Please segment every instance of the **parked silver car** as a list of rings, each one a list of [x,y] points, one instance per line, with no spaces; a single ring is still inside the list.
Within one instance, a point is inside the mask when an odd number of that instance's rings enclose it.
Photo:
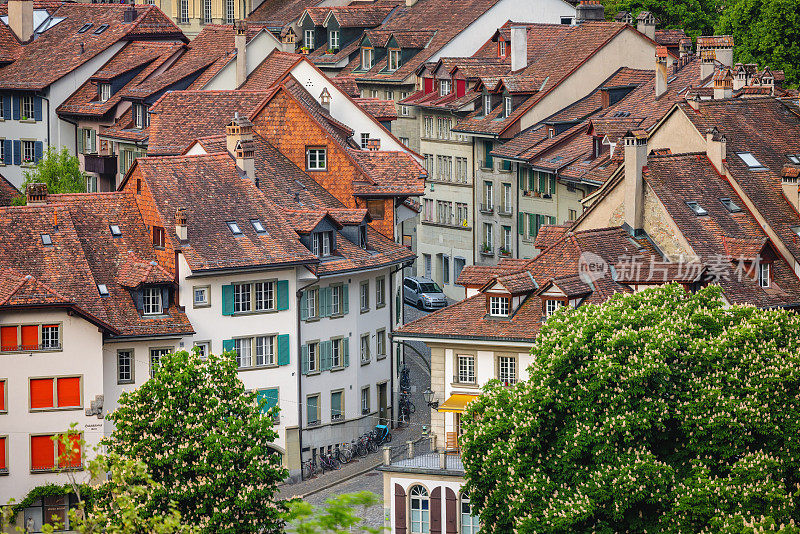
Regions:
[[[439,309],[447,306],[448,302],[440,286],[435,282],[429,279],[420,277],[405,277],[403,284],[403,293],[405,302],[415,306],[420,309],[427,310]]]

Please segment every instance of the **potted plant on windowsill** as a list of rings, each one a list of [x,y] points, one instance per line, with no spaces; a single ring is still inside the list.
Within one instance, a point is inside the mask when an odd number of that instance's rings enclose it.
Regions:
[[[487,244],[483,244],[482,246],[481,253],[487,255],[491,255],[492,253],[492,248]]]
[[[300,46],[300,50],[303,55],[308,55],[310,51],[310,48],[306,46],[302,46],[301,48]]]
[[[512,252],[504,247],[501,247],[503,248],[500,248],[499,253],[502,256],[510,256]]]

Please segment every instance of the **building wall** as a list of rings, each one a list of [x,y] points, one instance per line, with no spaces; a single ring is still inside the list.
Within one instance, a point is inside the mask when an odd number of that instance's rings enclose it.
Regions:
[[[269,31],[263,29],[259,34],[249,41],[246,45],[246,49],[247,75],[249,76],[273,50],[277,49],[282,50],[284,45]],[[231,90],[238,89],[236,77],[236,58],[234,55],[230,62],[217,73],[203,88],[207,90]],[[267,90],[267,86],[260,89]]]
[[[153,194],[149,187],[147,180],[141,178],[141,170],[137,166],[128,180],[122,190],[129,192],[135,199],[145,225],[151,229],[151,235],[152,237],[152,226],[163,226],[165,224],[157,208]],[[175,272],[176,267],[175,262],[175,253],[170,236],[174,236],[174,228],[165,228],[165,246],[161,249],[154,250],[159,264],[169,272]],[[136,183],[141,179],[140,188],[140,192]]]
[[[410,505],[409,492],[412,486],[420,484],[425,487],[430,495],[436,487],[440,488],[441,496],[440,522],[445,531],[446,519],[446,489],[451,489],[459,500],[461,496],[461,490],[465,482],[462,476],[439,474],[407,473],[384,471],[383,473],[385,524],[387,531],[392,534],[397,532],[396,525],[397,511],[395,507],[395,486],[398,485],[403,488],[406,495],[405,503],[406,511],[406,532],[410,532],[409,525],[410,516],[409,509]],[[461,532],[460,517],[460,510],[457,505],[457,515],[459,519],[458,532]]]
[[[5,504],[9,499],[22,500],[32,488],[48,483],[64,484],[68,482],[67,474],[49,472],[31,473],[31,435],[60,433],[69,430],[70,423],[77,423],[76,430],[81,433],[87,442],[83,457],[84,466],[93,449],[103,437],[103,420],[93,415],[88,417],[84,411],[97,396],[104,394],[103,374],[104,368],[102,335],[97,326],[76,315],[61,311],[34,311],[3,312],[0,316],[0,325],[61,323],[62,350],[1,353],[0,378],[5,379],[7,412],[0,414],[0,436],[6,437],[8,475],[0,475],[0,503]],[[29,379],[33,377],[55,377],[60,376],[81,376],[81,408],[40,410],[31,411]]]
[[[204,0],[187,0],[188,21],[184,22],[179,19],[179,12],[180,0],[153,0],[155,4],[191,39],[201,32],[205,23],[204,18]],[[211,0],[211,24],[222,24],[229,23],[225,17],[227,0]],[[234,20],[240,20],[245,18],[253,8],[251,0],[231,0],[234,8]],[[137,4],[148,4],[147,0],[133,0]]]

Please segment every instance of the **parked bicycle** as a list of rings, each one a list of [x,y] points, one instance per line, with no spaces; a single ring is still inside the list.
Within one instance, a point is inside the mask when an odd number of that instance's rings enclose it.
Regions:
[[[410,376],[410,371],[409,367],[404,365],[401,370],[400,375],[400,382],[399,384],[401,392],[409,392],[411,387]]]
[[[312,478],[315,474],[322,473],[316,461],[316,457],[312,456],[309,460],[302,462],[302,478],[305,480]]]
[[[325,470],[335,470],[339,469],[340,465],[337,458],[332,453],[320,452],[320,463],[323,474]]]
[[[399,420],[400,424],[407,424],[410,420],[410,416],[415,412],[416,408],[414,404],[411,400],[411,396],[409,393],[401,391],[400,395],[399,404]]]
[[[344,443],[341,447],[337,444],[334,451],[334,455],[339,461],[343,465],[348,463],[352,460],[354,453],[353,448],[351,444]]]

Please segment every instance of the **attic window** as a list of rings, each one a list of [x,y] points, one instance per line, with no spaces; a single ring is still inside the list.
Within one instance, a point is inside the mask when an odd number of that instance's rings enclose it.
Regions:
[[[110,231],[113,237],[119,237],[122,235],[121,230],[119,226],[115,224],[109,225]]]
[[[507,297],[491,296],[489,299],[489,315],[499,317],[506,317],[509,315],[510,303],[510,299]]]
[[[749,152],[738,152],[737,154],[747,166],[751,169],[761,169],[766,168]]]
[[[90,29],[93,25],[93,23],[85,23],[78,31],[78,33],[84,33]]]
[[[50,235],[48,234],[41,234],[41,238],[42,242],[43,245],[48,246],[52,245],[52,240]]]
[[[101,34],[110,26],[107,24],[103,24],[99,26],[93,33],[97,35]]]
[[[440,81],[440,96],[445,96],[451,92],[451,80],[444,80],[444,79]]]
[[[98,291],[101,296],[109,296],[109,292],[107,286],[104,284],[97,284]]]
[[[741,208],[735,202],[728,198],[723,198],[719,200],[727,210],[732,213],[737,213],[742,211]]]
[[[332,232],[328,231],[323,232],[317,232],[313,234],[313,254],[319,257],[326,257],[331,255],[332,245]]]
[[[390,49],[388,52],[388,70],[393,71],[397,70],[400,66],[401,62],[401,51],[398,49]]]
[[[687,201],[686,204],[696,215],[701,216],[707,215],[709,213],[705,209],[700,206],[698,202],[694,201]]]
[[[266,231],[263,225],[259,219],[251,219],[251,223],[254,229],[257,233],[266,233]]]
[[[512,97],[510,96],[505,96],[504,99],[504,117],[507,118],[509,117],[512,111]]]
[[[787,155],[788,159],[794,164],[800,164],[800,155]]]
[[[498,41],[498,57],[502,58],[506,57],[507,53],[507,43],[508,42],[502,40]]]
[[[491,95],[487,94],[484,95],[483,104],[483,113],[484,115],[488,115],[491,111]]]
[[[100,102],[106,102],[111,96],[111,83],[101,83],[99,86]]]
[[[234,235],[238,235],[242,234],[242,232],[240,228],[236,222],[234,221],[227,221],[226,223],[230,230]]]

